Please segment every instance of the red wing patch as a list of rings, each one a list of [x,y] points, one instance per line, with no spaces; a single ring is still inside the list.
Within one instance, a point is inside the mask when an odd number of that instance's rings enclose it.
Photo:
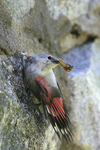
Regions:
[[[28,59],[32,56],[28,56],[27,59]]]
[[[54,114],[55,112],[56,115],[54,116],[58,119],[65,118],[65,112],[63,108],[62,98],[54,98],[51,105],[51,108]]]
[[[48,116],[53,127],[59,138],[61,139],[61,133],[64,136],[67,141],[71,141],[72,139],[72,135],[73,135],[71,126],[68,114],[66,114],[66,113],[63,106],[63,100],[58,89],[57,88],[52,86],[42,77],[37,77],[36,80],[41,88],[41,92],[40,90],[42,104],[45,116],[46,116],[47,113],[48,115]]]

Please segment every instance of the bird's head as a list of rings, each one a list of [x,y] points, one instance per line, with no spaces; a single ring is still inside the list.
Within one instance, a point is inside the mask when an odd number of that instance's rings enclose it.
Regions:
[[[46,54],[42,53],[40,54],[36,54],[30,57],[31,56],[28,57],[26,63],[26,67],[30,69],[30,70],[36,74],[38,74],[42,76],[44,76],[50,72],[51,70],[52,69],[58,65],[59,63],[59,59],[51,55]]]

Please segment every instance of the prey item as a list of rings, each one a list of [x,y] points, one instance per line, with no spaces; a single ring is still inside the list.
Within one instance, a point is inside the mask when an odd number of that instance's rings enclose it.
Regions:
[[[70,72],[73,68],[75,66],[69,65],[71,64],[66,63],[61,59],[59,59],[59,62],[60,64],[64,69],[65,70],[68,72]]]

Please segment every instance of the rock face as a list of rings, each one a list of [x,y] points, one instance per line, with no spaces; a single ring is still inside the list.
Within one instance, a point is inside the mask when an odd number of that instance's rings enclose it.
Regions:
[[[100,150],[100,0],[91,1],[93,0],[78,0],[74,1],[58,0],[53,1],[45,0],[17,0],[1,0],[0,3],[0,144],[1,150],[16,150],[16,149],[20,150],[25,149],[29,150],[33,149],[46,150],[56,150],[60,149],[67,150]],[[23,80],[23,73],[22,56],[21,51],[28,55],[32,55],[38,53],[49,53],[63,59],[67,62],[71,62],[75,67],[68,75],[60,66],[54,70],[57,78],[60,85],[70,113],[70,117],[74,128],[74,142],[67,144],[63,138],[62,145],[59,141],[51,126],[43,117],[39,116],[38,111],[35,111],[32,104],[33,100],[37,101],[33,95],[31,98],[31,93],[26,89]],[[41,106],[39,110],[43,113]]]

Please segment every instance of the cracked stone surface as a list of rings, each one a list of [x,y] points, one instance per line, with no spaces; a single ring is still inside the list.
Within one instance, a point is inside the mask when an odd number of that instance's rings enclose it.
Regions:
[[[53,1],[45,0],[12,0],[1,0],[0,3],[0,146],[1,150],[16,150],[16,149],[20,150],[24,149],[29,150],[33,149],[46,150],[56,150],[60,149],[67,150],[100,150],[100,77],[100,0],[74,0],[57,0]],[[38,111],[34,111],[32,104],[32,100],[37,101],[33,95],[33,99],[26,90],[23,80],[22,72],[23,68],[22,63],[22,52],[30,56],[37,53],[48,53],[60,58],[62,57],[65,61],[74,65],[74,68],[70,73],[66,73],[59,65],[54,71],[64,96],[70,115],[74,130],[74,142],[67,144],[64,139],[60,142],[48,121],[39,115]],[[40,106],[39,110],[43,113],[42,107]]]

